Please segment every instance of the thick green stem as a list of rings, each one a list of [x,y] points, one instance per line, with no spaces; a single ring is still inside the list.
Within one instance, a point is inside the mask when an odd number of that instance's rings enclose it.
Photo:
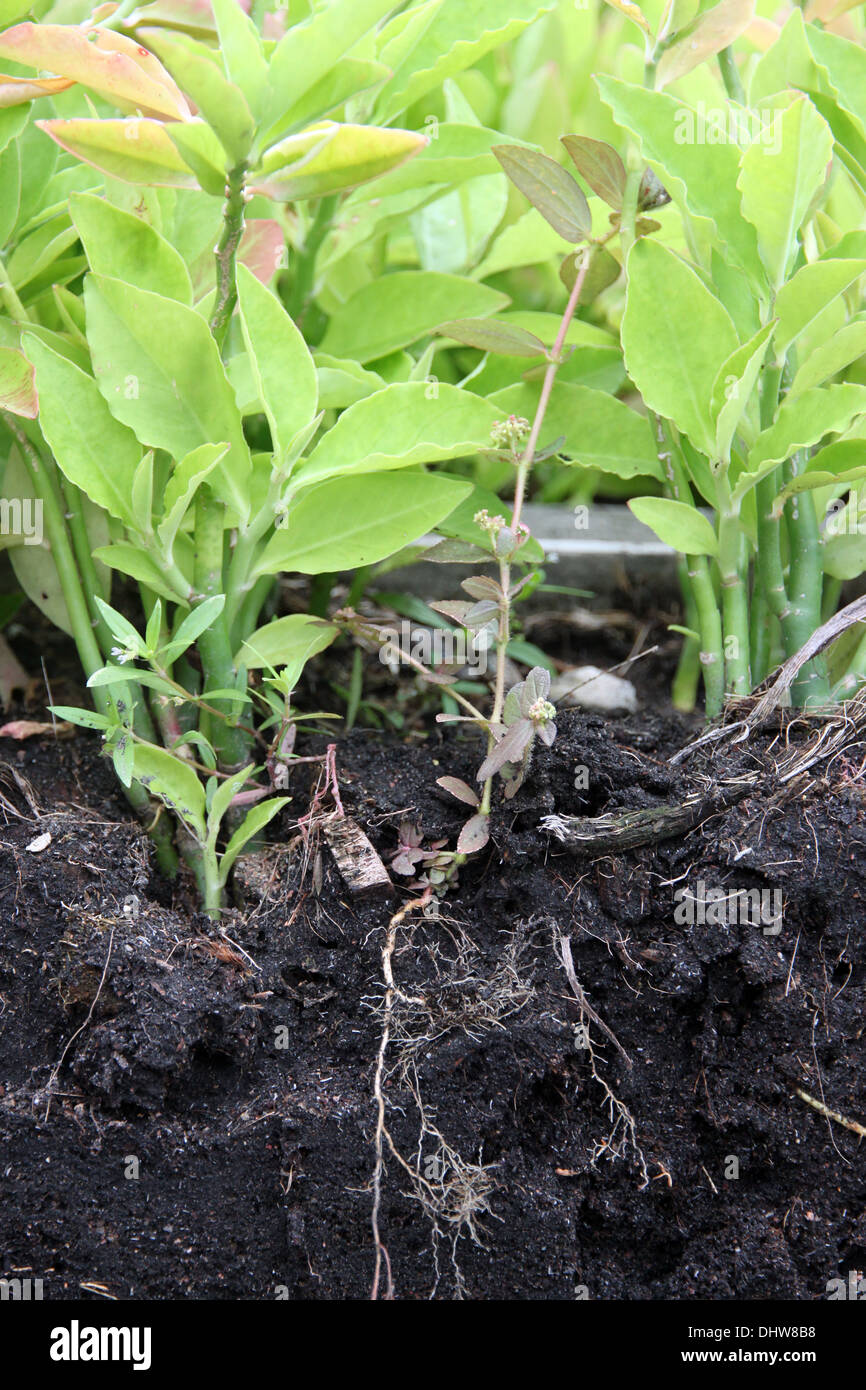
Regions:
[[[752,595],[750,617],[750,651],[752,684],[756,686],[762,682],[768,673],[771,653],[771,623],[772,619],[763,590],[756,582]]]
[[[789,604],[783,628],[787,656],[792,656],[800,649],[820,624],[823,575],[818,524],[812,493],[804,492],[792,497],[785,506],[791,559],[788,588]],[[831,698],[825,660],[819,656],[803,667],[791,687],[792,703],[798,706],[826,703]],[[790,478],[796,476],[806,464],[803,456],[799,453],[789,463]]]
[[[700,676],[700,638],[685,637],[682,646],[672,685],[672,700],[676,709],[690,713],[695,707]],[[685,557],[681,555],[678,559],[678,575],[683,602],[685,622],[688,627],[699,631],[699,618]]]
[[[237,254],[244,228],[246,163],[242,163],[227,173],[222,233],[215,252],[216,264],[216,299],[210,325],[211,331],[222,353],[229,325],[237,300],[236,265]]]
[[[725,511],[719,517],[719,552],[718,561],[722,595],[726,676],[726,688],[736,696],[745,696],[751,691],[749,612],[747,587],[748,553],[746,538],[741,528],[739,515],[734,511]]]
[[[705,556],[687,556],[688,574],[695,600],[701,637],[700,661],[704,679],[706,716],[709,720],[716,717],[723,708],[725,689],[724,656],[722,622],[707,561]]]
[[[773,505],[781,485],[781,470],[777,468],[756,485],[756,499],[758,547],[757,552],[757,579],[770,612],[781,621],[787,612],[788,602],[782,560],[780,519],[774,515]],[[760,418],[762,430],[769,428],[775,419],[782,376],[782,364],[776,363],[764,369],[761,385]]]

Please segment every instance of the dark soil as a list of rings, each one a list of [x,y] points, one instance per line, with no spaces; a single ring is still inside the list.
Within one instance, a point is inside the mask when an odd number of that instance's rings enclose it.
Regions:
[[[773,782],[681,839],[592,862],[567,853],[538,828],[541,816],[652,806],[693,788],[695,773],[769,768],[769,734],[676,768],[664,760],[694,732],[693,722],[642,717],[616,723],[565,715],[554,749],[539,751],[524,789],[496,815],[492,845],[467,866],[436,912],[412,911],[395,929],[395,999],[384,1066],[385,1121],[403,1164],[385,1147],[379,1223],[397,1298],[568,1299],[824,1299],[828,1281],[866,1267],[866,1186],[858,1136],[797,1097],[798,1087],[853,1121],[866,1119],[865,798],[858,751],[812,771],[786,799]],[[392,900],[352,901],[320,834],[305,848],[295,824],[308,808],[317,765],[299,767],[272,848],[243,872],[244,901],[217,930],[153,875],[147,840],[127,814],[93,738],[3,744],[0,912],[0,1274],[42,1277],[46,1297],[351,1299],[369,1297],[374,1265],[371,1182],[377,1157],[374,1082],[383,1026],[383,952],[390,918],[413,894],[401,886]],[[439,790],[434,778],[449,773],[472,780],[479,749],[440,729],[414,746],[360,730],[339,742],[337,764],[343,803],[387,860],[406,816],[432,841],[454,838],[468,810]],[[708,887],[783,889],[785,914],[778,936],[753,925],[687,925],[675,921],[675,889],[704,881]],[[570,938],[577,981],[632,1063],[631,1067],[594,1019],[580,1036],[581,1011],[554,947],[560,933]],[[26,847],[48,830],[52,843],[38,853]],[[577,767],[588,769],[588,789],[575,790]]]

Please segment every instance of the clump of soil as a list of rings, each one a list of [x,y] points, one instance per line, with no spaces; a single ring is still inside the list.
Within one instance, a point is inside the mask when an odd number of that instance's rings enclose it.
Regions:
[[[804,724],[768,731],[733,749],[703,750],[681,767],[665,761],[694,728],[682,719],[620,721],[565,714],[553,749],[539,749],[524,788],[496,814],[490,848],[463,867],[451,892],[390,922],[419,889],[361,903],[350,899],[322,835],[298,835],[318,768],[298,767],[273,846],[239,875],[244,899],[217,929],[154,875],[147,840],[125,811],[92,738],[26,744],[2,770],[0,814],[0,1242],[4,1268],[43,1277],[46,1297],[369,1298],[374,1274],[373,1201],[382,1248],[377,1294],[400,1298],[634,1299],[823,1298],[828,1280],[866,1266],[866,1211],[858,1135],[809,1105],[798,1090],[855,1122],[864,1118],[863,1046],[866,994],[864,781],[853,753],[816,767],[784,790],[769,771],[779,746],[810,736]],[[467,811],[434,784],[446,772],[472,781],[479,748],[440,731],[416,747],[360,731],[338,742],[337,767],[343,804],[387,861],[407,818],[431,841],[454,840]],[[540,818],[670,804],[694,788],[697,772],[714,779],[755,770],[762,775],[753,794],[679,838],[595,860],[569,852],[539,829]],[[699,886],[783,891],[782,930],[768,935],[758,923],[678,922],[676,890]],[[47,849],[26,848],[49,830]]]

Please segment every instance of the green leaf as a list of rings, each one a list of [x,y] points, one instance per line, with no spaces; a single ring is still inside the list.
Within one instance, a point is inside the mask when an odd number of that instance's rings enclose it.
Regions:
[[[562,137],[562,142],[576,167],[594,193],[616,211],[621,210],[626,184],[626,170],[618,153],[608,143],[583,136],[569,135]]]
[[[512,0],[504,7],[501,0],[444,0],[440,5],[429,9],[430,19],[426,22],[426,13],[417,33],[417,39],[394,65],[394,75],[381,92],[377,108],[377,119],[389,121],[429,92],[440,87],[444,80],[478,63],[485,54],[517,37],[534,19],[554,8],[555,0]],[[381,54],[383,61],[390,62],[386,48]]]
[[[772,139],[754,139],[744,152],[738,185],[741,190],[743,214],[757,230],[760,255],[773,288],[778,289],[785,280],[797,251],[797,234],[813,199],[826,178],[833,148],[832,132],[809,100],[799,94],[785,110],[762,111],[766,128],[772,131]]]
[[[279,138],[284,132],[301,129],[342,107],[349,99],[390,77],[390,70],[382,63],[370,60],[346,57],[342,59],[305,93],[300,99],[287,109],[268,133],[266,144]]]
[[[39,415],[41,428],[60,470],[95,503],[129,526],[139,521],[132,504],[132,484],[143,451],[134,434],[112,415],[94,379],[41,342],[35,335],[27,334],[24,341],[27,353],[35,368],[36,384],[40,399]]]
[[[219,830],[220,824],[234,797],[252,777],[256,770],[254,764],[249,764],[221,782],[214,793],[207,815],[208,843],[215,846]]]
[[[558,381],[553,388],[545,416],[540,445],[563,436],[565,440],[562,451],[572,463],[628,478],[638,475],[650,475],[660,479],[664,477],[648,420],[608,393]],[[540,384],[525,383],[507,388],[488,398],[503,415],[515,414],[531,420],[536,413],[541,389]]]
[[[780,358],[786,353],[789,347],[814,321],[830,302],[847,289],[866,269],[866,260],[842,259],[827,259],[804,265],[778,290],[773,310],[779,321],[775,337],[775,351]]]
[[[696,508],[667,498],[642,497],[631,499],[628,504],[635,516],[651,528],[660,539],[679,553],[690,555],[708,555],[715,556],[718,552],[718,544],[715,532],[709,520]]]
[[[76,193],[70,197],[70,213],[85,250],[91,268],[96,274],[112,277],[145,290],[158,293],[188,305],[192,305],[192,288],[188,270],[178,251],[146,221],[117,207],[97,195]]]
[[[311,17],[307,23],[291,27],[277,45],[270,59],[265,107],[265,124],[272,126],[312,88],[326,76],[340,59],[394,7],[396,0],[333,0]]]
[[[255,25],[236,0],[211,0],[218,34],[220,52],[231,80],[242,92],[251,111],[257,113],[263,105],[268,79],[268,67],[261,39]]]
[[[108,175],[132,183],[193,189],[198,187],[197,177],[181,157],[164,124],[152,119],[130,120],[76,118],[39,120],[34,123],[63,149]]]
[[[761,433],[749,453],[746,471],[736,480],[735,497],[739,498],[772,470],[776,463],[789,459],[798,450],[815,444],[828,434],[846,430],[856,417],[866,412],[866,386],[846,383],[810,389],[793,399],[785,398],[773,425]]]
[[[255,127],[250,108],[241,90],[226,78],[217,53],[178,35],[170,40],[160,36],[157,46],[160,56],[218,137],[233,163],[245,161],[250,153]],[[232,7],[240,16],[243,11],[232,1]]]
[[[48,709],[54,716],[67,721],[81,727],[95,730],[104,731],[111,727],[111,720],[105,716],[86,709],[61,705],[49,705]]]
[[[441,323],[436,331],[443,336],[483,351],[523,357],[547,357],[548,349],[540,339],[520,327],[492,319],[457,319]]]
[[[158,797],[189,826],[201,843],[205,840],[205,795],[204,788],[195,771],[182,759],[155,745],[136,741],[134,745],[134,775],[154,795]]]
[[[99,598],[95,596],[95,602],[113,638],[138,656],[142,655],[145,650],[145,645],[136,628],[121,613]]]
[[[21,195],[21,157],[19,144],[15,143],[9,146],[0,156],[0,246],[5,246],[10,239],[18,219]]]
[[[22,352],[9,348],[0,348],[0,408],[7,410],[16,415],[32,419],[36,418],[39,409],[33,367]]]
[[[673,253],[651,239],[639,239],[629,253],[627,303],[622,325],[622,338],[627,370],[649,408],[675,422],[692,440],[696,447],[711,456],[715,453],[715,428],[711,411],[714,384],[721,367],[738,347],[737,335],[729,315],[692,268]]]
[[[676,32],[676,40],[663,54],[657,66],[656,85],[661,88],[677,80],[733,42],[751,22],[755,8],[755,0],[721,0],[718,4],[702,12],[690,23]]]
[[[544,154],[517,145],[501,145],[493,148],[493,152],[510,180],[527,198],[559,235],[572,245],[584,240],[592,233],[592,219],[586,199],[574,178],[561,166]]]
[[[76,26],[23,23],[0,34],[0,57],[74,80],[124,110],[171,121],[182,121],[189,118],[189,108],[177,86],[155,57],[134,40],[108,29],[85,30]]]
[[[163,515],[157,529],[158,537],[170,554],[179,528],[192,502],[199,487],[209,476],[228,451],[228,444],[205,444],[191,451],[177,464],[167,484],[163,499]]]
[[[344,570],[379,562],[437,526],[471,490],[471,486],[432,474],[397,471],[384,476],[376,474],[330,480],[304,493],[291,508],[286,529],[278,531],[270,540],[256,568],[258,574],[275,573],[283,570],[311,574]]]
[[[269,667],[275,669],[290,668],[289,687],[294,687],[306,662],[331,644],[341,630],[335,625],[307,614],[292,614],[264,625],[245,640],[234,661],[250,669]]]
[[[161,649],[160,658],[167,665],[172,664],[205,631],[213,624],[225,607],[225,595],[218,594],[210,597],[195,606],[189,614],[184,618],[168,643]]]
[[[318,405],[318,385],[315,366],[304,339],[281,303],[244,265],[237,267],[238,300],[241,326],[257,391],[268,419],[275,453],[283,456],[298,432],[307,427],[315,417]]]
[[[192,589],[190,584],[184,594],[177,593],[166,580],[158,559],[134,544],[121,542],[113,544],[106,545],[94,551],[95,558],[110,567],[139,581],[162,597],[176,603],[188,603]]]
[[[740,170],[740,147],[720,131],[705,132],[701,127],[704,117],[693,108],[666,93],[651,91],[606,75],[595,79],[603,101],[609,106],[618,125],[626,132],[635,131],[643,155],[656,169],[669,193],[695,216],[713,224],[725,249],[759,286],[765,279],[758,255],[756,230],[743,216],[737,180]],[[717,137],[710,148],[699,137],[709,133]]]
[[[821,384],[837,374],[850,364],[866,354],[866,322],[860,321],[843,326],[826,342],[817,347],[799,367],[789,392],[789,398],[801,394],[810,388]]]
[[[115,417],[133,429],[142,444],[165,449],[178,460],[203,443],[229,442],[231,450],[212,481],[216,493],[245,522],[249,512],[248,480],[252,465],[234,395],[221,362],[218,348],[204,320],[196,311],[167,298],[100,276],[89,276],[85,289],[88,331],[97,383]]]
[[[194,171],[196,179],[201,188],[213,196],[223,200],[226,182],[225,175],[231,159],[209,124],[199,119],[172,123],[165,127],[168,137],[185,163]]]
[[[251,808],[238,828],[231,837],[224,853],[220,860],[220,882],[224,885],[235,860],[245,845],[253,838],[261,832],[264,828],[291,798],[285,797],[275,797],[259,803]]]
[[[365,363],[405,347],[430,334],[446,319],[490,316],[510,303],[507,296],[484,286],[471,283],[458,276],[429,271],[397,271],[364,286],[333,314],[320,347],[322,351],[337,357],[350,358]]]
[[[546,263],[551,257],[564,255],[568,249],[568,245],[541,216],[534,208],[530,208],[514,222],[509,225],[497,236],[482,262],[472,272],[475,279],[485,279],[502,271],[524,266]]]
[[[310,129],[288,137],[268,150],[259,167],[250,173],[249,182],[252,190],[281,201],[293,201],[318,197],[353,189],[401,165],[426,145],[428,137],[415,131],[323,121]]]
[[[728,461],[732,442],[751,401],[766,354],[768,344],[775,328],[775,323],[771,322],[763,327],[747,342],[732,353],[721,366],[713,386],[711,406],[711,416],[715,423],[715,448],[712,455],[716,461]]]
[[[339,358],[317,351],[314,358],[318,384],[318,402],[321,409],[344,409],[385,386],[385,380],[375,372],[365,369],[350,359]]]
[[[454,386],[436,382],[433,389],[426,383],[395,383],[356,403],[344,412],[311,453],[291,474],[292,491],[334,478],[405,468],[412,465],[471,455],[491,445],[490,430],[500,414],[492,403]],[[382,483],[382,495],[388,495],[388,484]]]

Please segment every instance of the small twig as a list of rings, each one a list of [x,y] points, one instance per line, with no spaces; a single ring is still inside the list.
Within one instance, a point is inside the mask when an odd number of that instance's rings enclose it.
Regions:
[[[866,1127],[855,1121],[849,1120],[840,1113],[830,1109],[822,1102],[799,1088],[795,1088],[796,1095],[828,1119],[833,1121],[855,1133],[862,1138],[866,1138]]]
[[[59,1060],[56,1064],[47,1083],[48,1098],[45,1117],[47,1121],[50,1109],[51,1091],[61,1068],[72,1045],[79,1035],[86,1029],[90,1022],[105,982],[113,948],[113,941],[115,929],[112,925],[109,941],[108,950],[100,981],[86,1017],[83,1022],[68,1040]]]

